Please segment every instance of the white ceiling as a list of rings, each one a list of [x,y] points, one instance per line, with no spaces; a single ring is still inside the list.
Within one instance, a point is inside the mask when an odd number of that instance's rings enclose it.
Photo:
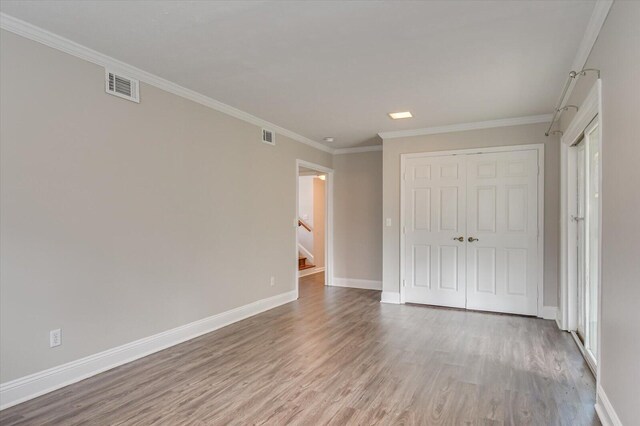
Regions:
[[[378,144],[376,133],[549,113],[553,109],[577,51],[595,3],[591,1],[472,1],[378,2],[360,1],[340,2],[310,1],[303,2],[121,1],[1,1],[1,11],[317,141],[331,135],[336,141],[325,145],[336,148]],[[393,122],[387,117],[387,112],[410,110],[415,118]]]

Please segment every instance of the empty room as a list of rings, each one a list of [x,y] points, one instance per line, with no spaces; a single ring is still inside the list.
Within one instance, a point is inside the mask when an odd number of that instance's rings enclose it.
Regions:
[[[0,425],[581,425],[631,426],[640,424],[640,0],[263,1],[1,0],[0,5]]]

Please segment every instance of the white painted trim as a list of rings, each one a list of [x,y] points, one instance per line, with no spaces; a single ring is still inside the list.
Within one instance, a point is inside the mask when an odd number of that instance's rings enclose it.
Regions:
[[[262,128],[267,128],[279,134],[322,151],[332,153],[333,149],[301,135],[233,107],[153,74],[101,53],[65,38],[4,13],[0,13],[0,28],[95,64],[107,68],[115,72],[119,72],[145,83],[242,120]]]
[[[601,84],[601,81],[599,78],[593,86],[580,106],[578,111],[564,132],[561,138],[561,143],[570,146],[577,142],[583,133],[588,124],[598,115],[599,111]]]
[[[310,262],[310,264],[314,264],[314,257],[302,244],[298,243],[298,251],[303,253],[305,256]]]
[[[313,267],[315,268],[311,268],[300,271],[298,271],[298,278],[299,278],[319,273],[325,271],[325,267]]]
[[[299,159],[297,161],[296,167],[302,167],[320,172],[330,174],[331,174],[335,171],[333,169],[317,164],[303,160]]]
[[[595,409],[601,422],[605,426],[622,426],[622,423],[609,399],[608,398],[604,390],[600,384],[598,384],[597,389]]]
[[[584,67],[605,21],[611,6],[613,4],[613,0],[598,0],[595,5],[591,16],[580,44],[572,65],[572,70],[579,71]]]
[[[538,177],[538,296],[538,317],[543,317],[544,307],[544,247],[545,241],[544,237],[545,231],[545,214],[544,216],[545,201],[544,190],[545,186],[544,182],[545,172],[545,148],[544,144],[539,144],[538,153],[538,166],[539,170]],[[548,319],[555,319],[558,313],[554,311],[553,318],[545,318]]]
[[[543,307],[539,310],[538,317],[548,320],[556,320],[558,308],[554,306],[541,306]]]
[[[400,294],[399,292],[395,292],[383,291],[381,295],[381,303],[398,304],[400,304]]]
[[[268,310],[295,300],[296,296],[296,291],[290,291],[239,307],[120,346],[61,365],[4,383],[0,384],[0,410],[2,410],[111,369],[213,331]]]
[[[555,321],[557,326],[561,331],[562,329],[562,327],[560,315],[560,311],[561,310],[557,309]]]
[[[595,379],[596,376],[596,366],[595,362],[591,356],[587,352],[582,341],[580,339],[576,331],[571,331],[569,332],[577,346]]]
[[[526,144],[518,145],[465,149],[401,154],[400,163],[400,225],[399,229],[400,235],[400,282],[399,303],[405,303],[404,288],[401,283],[405,279],[403,265],[405,264],[404,235],[401,231],[405,225],[403,212],[404,208],[404,179],[401,178],[403,173],[405,173],[405,162],[407,158],[413,158],[439,156],[460,155],[502,152],[512,152],[528,150],[536,150],[538,153],[538,165],[539,169],[538,180],[538,282],[537,308],[538,317],[543,317],[544,307],[543,303],[544,299],[544,177],[545,173],[544,166],[544,144]],[[552,317],[546,319],[554,319],[557,314]]]
[[[577,157],[574,149],[570,149],[566,143],[560,143],[561,157],[561,172],[560,181],[561,189],[560,236],[560,288],[559,315],[562,330],[569,331],[576,328],[577,320],[575,310],[569,307],[576,305],[577,295],[574,288],[570,288],[569,283],[576,281],[576,268],[569,265],[576,265],[577,248],[574,243],[569,245],[569,241],[576,241],[577,229],[576,223],[569,220],[571,215],[576,215],[576,203],[569,204],[569,200],[576,200],[576,165]]]
[[[418,129],[383,132],[377,134],[383,139],[389,139],[416,136],[438,134],[473,130],[531,124],[550,122],[552,118],[552,114],[531,116],[510,118],[476,122],[464,123],[442,126],[430,127]]]
[[[614,0],[597,0],[577,51],[571,66],[571,71],[579,72],[584,68],[595,43],[603,26]],[[577,79],[572,79],[565,95],[563,99],[558,99],[557,105],[564,105],[571,95],[577,82]]]
[[[370,146],[350,148],[343,148],[335,149],[333,153],[333,154],[337,155],[344,154],[361,153],[368,152],[382,151],[382,145],[373,145],[375,146]]]
[[[461,155],[484,153],[509,152],[528,150],[544,150],[544,144],[524,144],[520,145],[500,146],[464,149],[441,151],[429,151],[425,152],[401,154],[401,158],[408,158],[431,157],[438,156]]]
[[[334,170],[330,168],[303,160],[297,159],[295,162],[295,202],[294,209],[293,224],[296,229],[295,236],[295,260],[294,274],[296,298],[298,297],[299,291],[299,274],[297,262],[297,258],[298,254],[297,249],[299,244],[297,231],[299,214],[298,210],[299,198],[299,171],[300,167],[326,173],[327,177],[325,181],[325,266],[325,285],[329,286],[333,284],[333,280],[334,250],[333,246],[334,242],[334,219],[333,215],[334,195]]]
[[[382,291],[382,281],[348,278],[341,278],[335,277],[333,281],[333,286],[340,287],[344,287],[362,289],[375,290]]]

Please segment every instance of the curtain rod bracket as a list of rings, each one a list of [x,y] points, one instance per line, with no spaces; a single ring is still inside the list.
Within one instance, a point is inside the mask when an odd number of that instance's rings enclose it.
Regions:
[[[568,110],[570,108],[575,108],[575,111],[578,111],[579,109],[579,107],[575,105],[567,105],[561,108],[559,108],[555,111],[560,112],[562,112]]]
[[[557,106],[554,111],[552,119],[547,131],[545,132],[545,136],[549,136],[551,133],[551,129],[556,121],[556,119],[561,112],[565,111],[569,108],[574,108],[578,111],[578,107],[574,105],[568,105],[561,108],[560,106],[563,102],[571,85],[572,80],[576,80],[579,76],[585,76],[589,72],[593,72],[597,74],[597,78],[600,79],[600,70],[593,68],[586,68],[577,72],[573,70],[569,72],[569,77],[566,82],[559,100]]]
[[[588,72],[592,72],[596,73],[598,80],[600,77],[600,71],[599,69],[591,68],[585,68],[587,69],[583,69],[579,72],[577,74],[581,76],[585,76]]]

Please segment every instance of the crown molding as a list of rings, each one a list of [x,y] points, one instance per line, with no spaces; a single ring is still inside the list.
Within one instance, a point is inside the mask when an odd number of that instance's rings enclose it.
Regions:
[[[572,70],[577,71],[582,70],[585,65],[600,32],[603,26],[610,9],[613,3],[613,0],[598,0],[595,5],[591,16],[575,57],[572,66]]]
[[[540,123],[549,122],[552,118],[552,114],[545,114],[543,115],[528,116],[485,121],[464,123],[442,126],[431,127],[409,130],[405,130],[377,133],[383,139],[388,139],[426,135],[438,134],[465,131],[483,129]]]
[[[279,134],[322,151],[333,154],[333,149],[301,135],[204,95],[121,61],[31,24],[4,13],[0,13],[0,28],[87,61],[113,70],[163,90],[190,100],[257,126],[267,128]]]
[[[343,154],[362,153],[369,152],[382,151],[382,145],[372,145],[374,146],[369,146],[350,148],[345,148],[335,149],[333,153],[336,155]]]
[[[593,11],[571,66],[571,71],[579,72],[584,69],[589,56],[595,44],[613,3],[613,0],[597,0]],[[571,95],[577,83],[577,79],[573,78],[563,99],[558,99],[557,105],[564,105]]]

